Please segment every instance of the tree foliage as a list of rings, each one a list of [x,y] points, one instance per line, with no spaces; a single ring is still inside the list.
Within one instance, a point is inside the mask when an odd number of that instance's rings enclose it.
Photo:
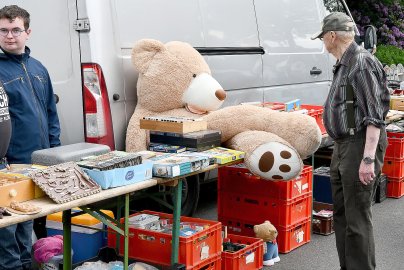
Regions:
[[[346,2],[350,9],[353,17],[358,25],[359,30],[363,35],[364,27],[367,25],[372,24],[378,29],[378,40],[379,44],[390,45],[394,46],[400,49],[404,49],[404,8],[402,4],[403,0],[365,0],[361,1],[351,0],[347,0]]]

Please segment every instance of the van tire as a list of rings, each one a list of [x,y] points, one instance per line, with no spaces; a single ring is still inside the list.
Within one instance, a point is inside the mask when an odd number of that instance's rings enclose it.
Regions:
[[[182,181],[181,214],[183,216],[192,216],[195,212],[198,205],[200,193],[200,186],[199,175],[192,175],[182,180]],[[174,199],[173,195],[164,195],[164,200],[171,205],[173,205]],[[172,192],[169,193],[173,194]]]

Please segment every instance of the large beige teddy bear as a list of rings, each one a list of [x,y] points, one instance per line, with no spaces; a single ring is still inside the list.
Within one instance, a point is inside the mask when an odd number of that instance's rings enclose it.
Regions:
[[[208,121],[208,129],[222,131],[222,142],[225,147],[246,152],[245,161],[246,166],[255,174],[265,179],[272,180],[289,180],[299,175],[303,166],[302,159],[314,153],[319,146],[321,139],[321,133],[313,117],[304,114],[280,112],[261,107],[249,105],[241,105],[231,106],[219,109],[226,97],[226,93],[217,81],[212,78],[209,67],[202,56],[188,43],[174,41],[164,44],[159,41],[150,39],[143,39],[136,43],[132,51],[132,62],[139,73],[137,84],[137,105],[128,125],[126,140],[126,150],[130,152],[146,150],[148,139],[147,131],[139,128],[139,120],[146,116],[157,115],[190,117],[197,118],[201,117]]]

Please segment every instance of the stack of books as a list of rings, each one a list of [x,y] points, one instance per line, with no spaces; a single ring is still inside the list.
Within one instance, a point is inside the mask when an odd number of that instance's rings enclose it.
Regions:
[[[207,130],[207,121],[200,119],[195,119],[183,117],[165,116],[152,116],[146,117],[140,120],[140,128],[150,130],[150,144],[147,150],[154,151],[172,153],[178,153],[186,151],[184,150],[199,152],[220,146],[221,142],[221,132],[217,130]]]

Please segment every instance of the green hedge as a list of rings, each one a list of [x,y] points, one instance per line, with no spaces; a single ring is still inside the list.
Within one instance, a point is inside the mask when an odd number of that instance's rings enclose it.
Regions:
[[[398,63],[404,64],[404,50],[390,45],[378,45],[377,47],[376,56],[383,65],[400,64]]]

